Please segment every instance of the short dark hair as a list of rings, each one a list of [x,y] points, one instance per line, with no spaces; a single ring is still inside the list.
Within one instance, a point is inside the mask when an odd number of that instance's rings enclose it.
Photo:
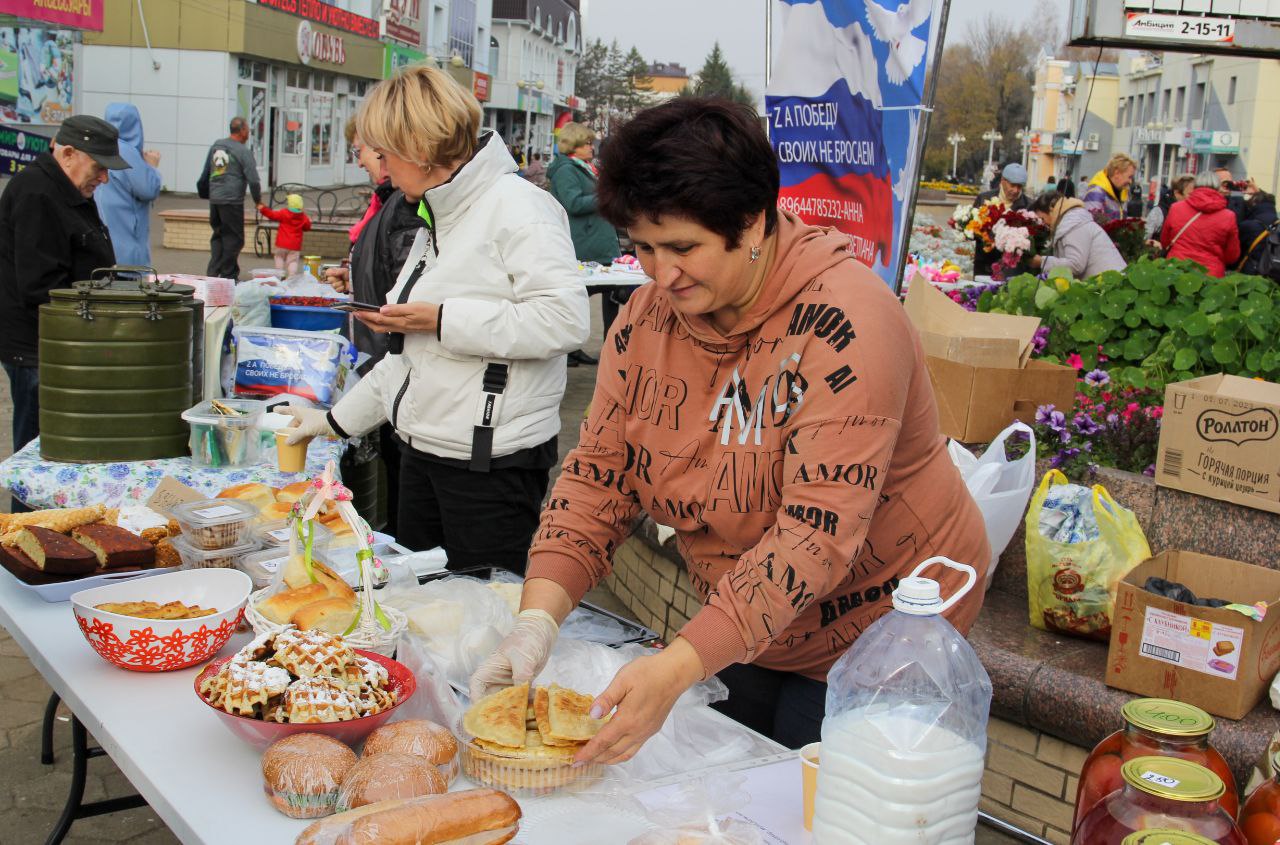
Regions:
[[[238,116],[232,118],[229,125],[229,134],[235,135],[247,130],[248,124],[244,118]]]
[[[755,111],[722,98],[681,97],[643,111],[612,134],[600,153],[597,195],[599,213],[616,226],[627,227],[642,215],[653,221],[666,214],[685,217],[722,236],[728,249],[736,249],[753,217],[764,212],[767,234],[776,228],[780,179],[777,159]]]
[[[1037,196],[1030,206],[1031,212],[1050,213],[1056,204],[1064,198],[1062,194],[1056,191],[1046,191]]]

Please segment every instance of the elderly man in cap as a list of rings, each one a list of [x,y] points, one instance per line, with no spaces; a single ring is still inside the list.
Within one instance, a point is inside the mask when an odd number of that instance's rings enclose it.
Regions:
[[[119,155],[117,128],[100,118],[77,114],[64,121],[55,136],[51,154],[43,154],[13,177],[0,199],[0,360],[9,378],[13,402],[13,450],[17,451],[39,434],[37,355],[38,307],[49,301],[51,289],[69,287],[77,280],[88,279],[93,269],[114,265],[114,253],[109,233],[92,198],[97,187],[108,182],[108,171],[130,167]]]
[[[1024,190],[1029,176],[1021,163],[1014,162],[1006,165],[1002,170],[998,188],[978,194],[973,205],[978,207],[993,199],[1000,199],[1010,210],[1025,210],[1030,206]],[[974,275],[990,275],[993,267],[1001,257],[1001,253],[995,250],[987,252],[976,249],[974,259]]]

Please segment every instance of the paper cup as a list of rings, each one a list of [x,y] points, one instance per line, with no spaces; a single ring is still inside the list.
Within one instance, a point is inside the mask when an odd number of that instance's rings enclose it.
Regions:
[[[817,784],[820,743],[816,742],[804,746],[800,750],[800,755],[802,770],[803,806],[803,824],[805,830],[811,831],[813,826],[814,806]]]
[[[291,433],[287,431],[276,432],[277,460],[279,471],[287,473],[297,473],[305,470],[308,446],[312,438],[308,437],[293,445],[288,445],[286,441]]]

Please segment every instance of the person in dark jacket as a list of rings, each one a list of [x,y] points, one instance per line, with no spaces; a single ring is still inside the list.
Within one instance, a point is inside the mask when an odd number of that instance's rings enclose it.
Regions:
[[[1241,262],[1238,267],[1242,273],[1258,274],[1258,264],[1259,248],[1267,230],[1278,221],[1275,198],[1272,194],[1262,191],[1257,191],[1245,202],[1243,218],[1238,223],[1241,248]]]
[[[550,192],[565,209],[568,215],[572,240],[578,261],[595,261],[608,268],[620,254],[617,230],[597,212],[596,175],[593,164],[595,132],[582,124],[571,122],[561,128],[557,143],[559,153],[546,172]],[[630,289],[606,289],[602,291],[601,308],[604,331],[606,336],[621,303],[625,302]],[[569,366],[598,363],[595,358],[579,350],[569,355]]]
[[[1173,204],[1162,228],[1161,240],[1166,257],[1188,259],[1199,263],[1205,267],[1208,274],[1219,278],[1225,275],[1226,268],[1235,264],[1240,255],[1240,244],[1236,216],[1227,206],[1227,201],[1220,191],[1218,180],[1212,172],[1203,172],[1197,175],[1194,188],[1187,199]]]
[[[92,271],[116,263],[110,236],[93,199],[94,191],[108,180],[108,171],[126,169],[130,165],[119,156],[117,128],[100,118],[76,114],[63,122],[55,137],[51,154],[41,154],[28,167],[13,177],[0,199],[0,360],[9,378],[13,407],[13,448],[15,453],[38,435],[38,307],[50,301],[50,291],[89,278]]]
[[[995,189],[978,194],[973,203],[974,208],[979,207],[994,199],[999,199],[1011,210],[1028,210],[1029,202],[1025,194],[1025,188],[1028,176],[1025,168],[1020,163],[1009,163],[1001,172],[998,185]],[[974,275],[990,276],[994,266],[1000,259],[1002,254],[997,250],[985,251],[977,249],[974,258]]]
[[[211,255],[206,274],[210,276],[238,279],[240,271],[238,259],[244,244],[244,195],[247,187],[255,207],[261,204],[261,191],[256,162],[252,152],[246,145],[250,136],[248,124],[243,117],[235,117],[229,124],[229,137],[215,142],[210,148],[199,182],[207,183],[212,233],[210,241]]]

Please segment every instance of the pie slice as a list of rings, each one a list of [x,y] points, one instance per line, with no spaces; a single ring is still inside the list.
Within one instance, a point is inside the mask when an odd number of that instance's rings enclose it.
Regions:
[[[488,695],[473,704],[464,717],[464,729],[476,738],[511,748],[521,748],[525,745],[526,723],[525,717],[528,706],[529,684],[523,683]]]
[[[549,746],[577,746],[582,743],[570,740],[563,740],[552,736],[551,732],[549,714],[549,689],[545,687],[536,687],[534,693],[534,701],[533,710],[535,717],[537,731],[543,744]]]
[[[592,719],[589,714],[594,698],[553,684],[547,689],[548,699],[548,728],[545,736],[562,744],[586,742],[593,738],[606,723],[608,719]],[[535,712],[538,706],[535,698]]]

